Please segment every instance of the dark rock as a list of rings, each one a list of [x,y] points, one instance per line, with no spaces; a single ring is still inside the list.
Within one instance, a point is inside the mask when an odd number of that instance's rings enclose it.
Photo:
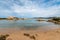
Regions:
[[[29,34],[25,33],[24,32],[24,36],[31,36]]]
[[[6,40],[6,39],[9,35],[7,33],[6,35],[2,35],[0,36],[0,40]]]
[[[30,36],[30,38],[36,40],[35,36],[33,35],[34,36]]]

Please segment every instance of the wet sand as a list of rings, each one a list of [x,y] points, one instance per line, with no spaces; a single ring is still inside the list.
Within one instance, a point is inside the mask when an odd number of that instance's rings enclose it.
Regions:
[[[0,28],[0,35],[9,34],[9,38],[8,36],[7,40],[60,40],[60,28],[58,29],[54,29],[46,31],[38,30],[19,30],[11,28],[12,29],[4,29]]]

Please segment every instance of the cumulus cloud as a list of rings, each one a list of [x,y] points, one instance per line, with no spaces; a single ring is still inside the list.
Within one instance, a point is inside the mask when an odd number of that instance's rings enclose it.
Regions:
[[[59,9],[60,11],[60,0],[0,0],[0,6],[1,4],[0,9],[0,14],[4,14],[2,15],[3,17],[5,13],[5,16],[11,16],[12,15],[25,17],[46,17],[53,16],[58,16],[59,12],[60,13]],[[17,15],[15,15],[15,14],[16,14]],[[58,15],[56,15],[56,14],[57,14]]]

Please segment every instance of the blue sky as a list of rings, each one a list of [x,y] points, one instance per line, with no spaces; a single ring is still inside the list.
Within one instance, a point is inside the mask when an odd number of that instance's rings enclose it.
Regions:
[[[6,17],[10,16],[23,17],[45,17],[56,16],[60,16],[60,0],[0,0],[0,17]]]

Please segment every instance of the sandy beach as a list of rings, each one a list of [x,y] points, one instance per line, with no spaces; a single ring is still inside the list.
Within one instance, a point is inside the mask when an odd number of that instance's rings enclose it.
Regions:
[[[59,29],[55,29],[46,31],[36,30],[22,30],[10,29],[0,29],[0,35],[3,35],[8,34],[10,36],[6,38],[8,39],[5,40],[60,40],[60,27]],[[2,30],[4,31],[1,31]]]

